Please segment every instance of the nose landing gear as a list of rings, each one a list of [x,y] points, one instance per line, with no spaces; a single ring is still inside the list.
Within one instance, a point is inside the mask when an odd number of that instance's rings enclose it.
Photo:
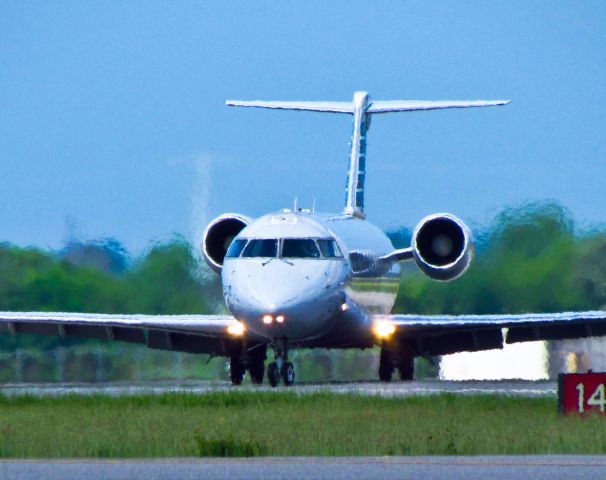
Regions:
[[[272,387],[277,387],[282,377],[285,386],[293,385],[295,378],[295,372],[293,364],[288,361],[287,343],[285,339],[275,339],[273,345],[275,360],[268,365],[267,374],[269,382]]]

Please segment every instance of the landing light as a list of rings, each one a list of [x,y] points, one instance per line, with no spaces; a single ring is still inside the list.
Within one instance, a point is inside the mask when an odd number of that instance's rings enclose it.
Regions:
[[[267,325],[272,323],[273,319],[273,317],[272,316],[267,314],[268,315],[264,315],[262,319],[263,323]]]
[[[376,321],[373,329],[376,336],[380,338],[386,338],[390,336],[395,332],[396,328],[394,324],[388,321],[383,320]]]
[[[246,329],[244,324],[243,323],[236,320],[234,323],[230,324],[227,328],[227,333],[233,336],[242,336],[244,333]]]
[[[283,323],[285,319],[286,318],[282,315],[278,315],[276,318],[276,322],[281,323]]]

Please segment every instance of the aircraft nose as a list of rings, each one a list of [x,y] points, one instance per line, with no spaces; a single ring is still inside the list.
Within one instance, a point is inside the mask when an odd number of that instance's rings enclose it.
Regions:
[[[336,290],[341,280],[342,267],[330,262],[309,260],[292,262],[276,259],[266,263],[250,260],[241,262],[234,274],[229,302],[232,313],[244,319],[251,330],[266,336],[283,336],[291,338],[303,337],[320,328],[322,324],[336,312],[339,306]]]
[[[260,314],[277,314],[292,310],[298,306],[306,304],[310,300],[321,296],[329,285],[328,274],[319,262],[313,262],[314,265],[295,266],[276,259],[272,264],[263,265],[259,268],[242,283],[244,289],[243,296],[248,297]]]
[[[303,303],[308,297],[312,297],[322,289],[324,283],[320,277],[311,278],[308,276],[303,276],[295,274],[288,278],[281,279],[267,278],[260,278],[250,283],[247,292],[252,304],[256,306],[259,314],[273,314],[284,313],[284,310],[288,309],[294,304]]]

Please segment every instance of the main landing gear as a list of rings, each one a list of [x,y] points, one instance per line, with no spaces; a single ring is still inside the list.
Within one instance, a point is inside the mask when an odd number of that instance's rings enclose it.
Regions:
[[[252,384],[262,384],[264,375],[264,364],[266,357],[267,344],[258,344],[249,348],[245,345],[239,350],[230,356],[230,378],[233,385],[241,385],[246,371],[248,369]]]
[[[287,343],[285,339],[275,339],[273,345],[274,353],[275,357],[275,361],[269,364],[267,370],[267,374],[269,382],[272,387],[277,387],[281,379],[283,379],[285,387],[293,384],[295,379],[295,373],[293,364],[288,361],[288,356]]]
[[[380,352],[379,373],[379,377],[382,382],[390,382],[392,378],[395,369],[398,369],[400,379],[404,381],[412,381],[414,376],[414,357],[396,353],[392,350],[383,345]]]

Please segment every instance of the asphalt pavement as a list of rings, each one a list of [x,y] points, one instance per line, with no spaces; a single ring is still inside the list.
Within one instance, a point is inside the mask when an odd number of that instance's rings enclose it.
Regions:
[[[163,394],[172,392],[201,394],[220,391],[290,391],[300,394],[326,392],[394,397],[402,397],[414,395],[428,395],[444,393],[452,393],[468,395],[475,394],[499,394],[515,396],[540,397],[557,397],[557,383],[553,381],[499,380],[495,381],[466,381],[422,380],[409,382],[394,381],[390,383],[372,382],[344,382],[296,384],[290,387],[273,388],[267,385],[262,386],[247,384],[235,387],[228,382],[220,381],[184,381],[136,382],[90,383],[86,384],[70,383],[61,384],[57,383],[39,384],[26,383],[20,384],[0,384],[0,394],[11,395],[34,395],[39,396],[77,394],[89,395],[98,394],[117,396],[145,394]]]
[[[187,459],[151,460],[119,460],[27,461],[19,460],[0,461],[0,479],[5,480],[99,480],[103,479],[124,480],[141,479],[150,480],[197,479],[214,480],[218,479],[245,480],[268,478],[295,480],[320,479],[349,480],[353,478],[373,480],[408,479],[420,480],[431,479],[466,480],[484,479],[503,480],[554,480],[581,479],[585,480],[606,479],[606,456],[482,456],[478,457],[288,457],[281,458],[273,457],[247,459]]]

